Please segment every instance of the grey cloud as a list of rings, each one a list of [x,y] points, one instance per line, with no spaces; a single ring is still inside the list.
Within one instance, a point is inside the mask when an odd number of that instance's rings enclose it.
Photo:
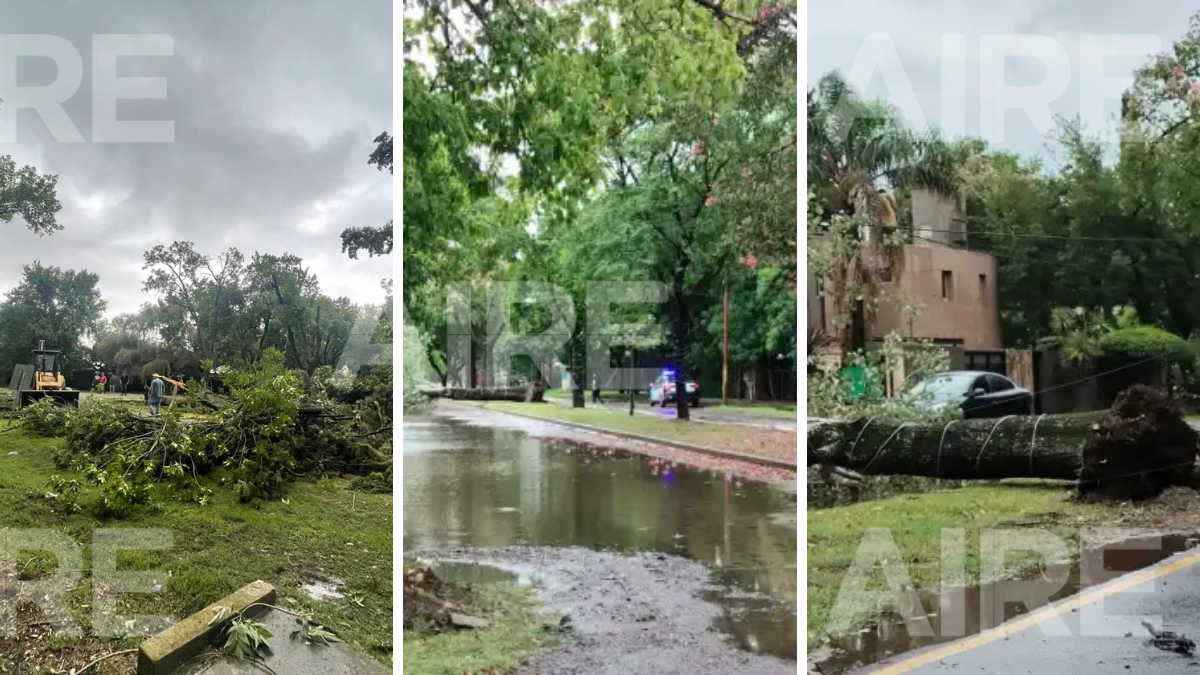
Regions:
[[[311,262],[326,292],[366,303],[382,300],[379,279],[392,276],[392,258],[350,260],[340,252],[340,231],[347,226],[382,225],[392,218],[391,176],[366,165],[375,135],[392,127],[392,6],[389,2],[225,3],[176,1],[136,5],[112,2],[24,3],[6,11],[6,33],[51,33],[66,38],[82,52],[84,85],[63,107],[88,143],[58,143],[33,111],[21,111],[17,142],[0,143],[0,152],[60,176],[61,232],[40,238],[15,223],[0,226],[0,289],[8,289],[19,280],[20,263],[39,259],[45,264],[96,271],[111,312],[130,311],[151,298],[141,292],[141,253],[152,245],[178,239],[194,240],[200,250],[214,252],[234,245],[248,255],[256,251],[296,254]],[[103,33],[164,33],[174,38],[175,56],[118,59],[118,76],[166,77],[168,93],[166,101],[128,101],[117,104],[121,120],[174,120],[175,143],[91,143],[91,35]],[[57,74],[46,59],[21,59],[21,84],[49,83]]]
[[[1036,34],[1049,36],[1061,43],[1072,61],[1072,75],[1067,91],[1052,104],[1053,113],[1070,119],[1081,114],[1079,43],[1081,35],[1158,35],[1166,49],[1188,29],[1190,17],[1198,10],[1194,3],[1168,0],[1134,4],[1105,0],[1086,2],[1079,0],[1014,0],[1006,2],[966,3],[950,0],[860,0],[856,2],[810,4],[808,31],[809,42],[807,75],[810,86],[824,73],[835,69],[848,73],[868,34],[881,33],[890,34],[926,121],[941,123],[942,70],[940,44],[942,34],[963,34],[966,41],[966,133],[979,134],[981,99],[979,82],[981,36],[999,34]],[[992,145],[1055,162],[1053,139],[1038,130],[1022,111],[1007,112],[1004,141]],[[1013,58],[1006,61],[1005,82],[1018,86],[1040,82],[1046,73],[1043,65],[1032,59]],[[1106,59],[1105,74],[1110,77],[1131,73],[1145,59],[1117,57]],[[1089,128],[1098,132],[1098,124],[1115,117],[1119,102],[1109,101],[1103,119],[1088,119]],[[872,97],[889,97],[878,76],[865,93]]]

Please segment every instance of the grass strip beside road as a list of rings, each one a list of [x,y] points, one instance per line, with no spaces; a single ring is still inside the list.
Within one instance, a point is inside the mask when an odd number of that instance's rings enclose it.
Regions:
[[[761,416],[779,418],[796,419],[797,409],[795,403],[765,401],[760,402],[738,399],[731,399],[728,405],[719,404],[716,399],[704,398],[701,410],[708,411],[737,413],[749,416]],[[602,390],[601,397],[608,404],[628,404],[628,392],[622,393],[617,390]],[[547,389],[544,394],[546,398],[566,401],[571,399],[570,391],[559,389]],[[636,395],[636,401],[643,405],[647,400],[645,391]],[[591,401],[591,390],[585,390],[585,400]]]
[[[781,404],[777,405],[754,405],[734,403],[727,405],[705,403],[702,409],[719,413],[724,412],[743,414],[749,416],[759,416],[788,419],[793,421],[797,419],[797,407]]]
[[[1069,500],[1070,488],[1055,481],[1011,481],[977,484],[945,491],[903,495],[838,507],[808,511],[807,573],[807,641],[810,649],[824,641],[827,622],[841,586],[868,528],[888,528],[914,587],[919,589],[934,588],[942,584],[942,528],[963,528],[966,540],[964,565],[968,584],[978,584],[980,571],[979,540],[981,530],[992,528],[1041,528],[1061,537],[1075,558],[1079,557],[1080,528],[1118,521],[1120,505],[1085,504]],[[1006,557],[1006,569],[1017,573],[1041,562],[1035,553],[1012,551]],[[877,563],[871,574],[868,591],[887,588],[883,572]],[[874,617],[862,615],[863,625]]]
[[[486,619],[488,626],[474,630],[437,632],[424,625],[403,629],[404,671],[410,675],[443,675],[449,673],[509,673],[528,658],[551,648],[554,643],[553,635],[542,628],[545,618],[538,614],[539,603],[532,588],[523,588],[511,582],[498,581],[465,585],[447,582],[442,599],[453,603],[457,611]]]
[[[699,423],[639,415],[630,416],[625,412],[593,408],[569,408],[548,404],[493,401],[480,404],[485,408],[499,412],[511,412],[538,417],[546,420],[578,423],[622,433],[633,434],[667,442],[676,442],[720,450],[726,450],[769,459],[797,462],[797,434],[792,432],[752,429],[742,426]]]

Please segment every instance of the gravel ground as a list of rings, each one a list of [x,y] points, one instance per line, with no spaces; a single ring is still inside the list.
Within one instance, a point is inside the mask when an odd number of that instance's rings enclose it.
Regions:
[[[770,675],[790,675],[798,670],[795,662],[738,650],[726,637],[713,629],[713,621],[721,615],[720,607],[700,598],[709,581],[709,569],[693,561],[651,552],[628,556],[579,548],[554,549],[521,547],[487,549],[445,549],[408,552],[409,556],[433,563],[454,562],[488,565],[532,577],[548,612],[569,615],[578,633],[561,648],[533,659],[518,670],[518,675],[655,675],[703,673]]]

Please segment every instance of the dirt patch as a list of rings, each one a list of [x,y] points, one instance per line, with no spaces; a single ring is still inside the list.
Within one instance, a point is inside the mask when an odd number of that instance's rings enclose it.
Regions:
[[[1191,487],[1175,486],[1166,489],[1156,498],[1139,502],[1130,502],[1120,505],[1120,515],[1110,523],[1116,527],[1131,527],[1144,528],[1165,533],[1200,533],[1200,492]]]
[[[130,652],[105,659],[87,671],[91,675],[131,675],[135,672],[137,655],[125,641],[105,639],[87,635],[71,636],[59,633],[45,621],[41,612],[32,605],[23,604],[18,607],[13,630],[6,637],[0,638],[0,672],[9,673],[39,672],[56,673],[76,672],[97,659],[113,653],[125,651]],[[30,666],[46,670],[32,670]]]
[[[531,577],[548,612],[568,616],[576,632],[563,648],[535,658],[517,670],[518,675],[654,675],[677,672],[718,673],[794,674],[797,663],[738,650],[713,627],[722,613],[718,606],[701,599],[709,583],[709,569],[693,561],[651,552],[627,556],[578,548],[554,549],[507,547],[492,549],[447,549],[410,554],[421,560],[489,565]]]

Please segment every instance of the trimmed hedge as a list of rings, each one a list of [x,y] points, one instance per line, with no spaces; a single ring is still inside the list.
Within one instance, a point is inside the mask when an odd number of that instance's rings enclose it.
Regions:
[[[1182,338],[1158,327],[1144,325],[1113,330],[1107,333],[1101,338],[1100,345],[1106,356],[1137,359],[1162,358],[1175,363],[1191,363],[1195,355],[1192,346]]]

